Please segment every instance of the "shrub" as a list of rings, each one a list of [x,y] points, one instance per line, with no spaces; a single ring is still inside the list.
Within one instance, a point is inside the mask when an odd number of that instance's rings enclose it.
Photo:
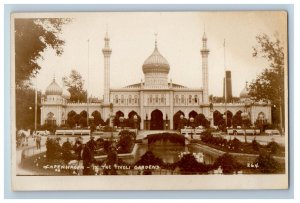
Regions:
[[[257,159],[256,158],[256,162],[258,165],[259,170],[263,173],[275,173],[279,171],[280,169],[281,168],[279,163],[267,153],[261,153]]]
[[[252,149],[255,151],[259,151],[261,146],[255,139],[252,141]]]
[[[206,173],[211,169],[210,165],[207,165],[197,162],[196,158],[191,154],[186,154],[181,158],[182,159],[175,164],[176,165],[180,168],[181,173],[184,174]]]
[[[230,155],[231,154],[225,153],[216,160],[213,165],[216,170],[219,167],[221,167],[223,171],[224,174],[234,174],[232,173],[236,172],[241,169],[241,165]]]
[[[201,140],[204,142],[205,142],[209,143],[212,142],[213,138],[212,133],[211,135],[211,131],[207,130],[203,132],[202,131],[200,138],[201,136]]]
[[[48,160],[57,160],[61,159],[61,146],[59,144],[59,140],[50,138],[48,138],[46,142],[46,155]]]
[[[280,147],[278,143],[274,141],[273,141],[269,143],[268,143],[267,147],[270,151],[271,154],[276,154],[280,151]]]
[[[242,144],[241,141],[236,138],[232,139],[234,140],[229,141],[231,146],[234,151],[238,151],[240,148]]]
[[[119,147],[118,152],[121,153],[127,153],[131,152],[132,147],[133,147],[136,135],[135,133],[127,130],[124,130],[119,133],[120,137],[118,144]]]

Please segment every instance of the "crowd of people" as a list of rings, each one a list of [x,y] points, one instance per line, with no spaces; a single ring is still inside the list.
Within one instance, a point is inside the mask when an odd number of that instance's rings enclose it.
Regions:
[[[65,164],[69,164],[71,160],[73,163],[75,159],[78,166],[79,170],[77,171],[78,175],[93,175],[94,171],[94,166],[101,164],[95,158],[95,154],[100,151],[103,151],[103,154],[107,154],[107,158],[105,162],[106,165],[114,165],[117,160],[117,149],[114,142],[105,141],[105,140],[99,137],[96,141],[94,136],[90,136],[90,140],[85,143],[82,137],[76,137],[74,141],[70,141],[70,138],[66,138],[68,139],[60,145],[60,137],[54,137],[52,138],[48,137],[46,144],[48,154],[47,157],[57,154],[57,157],[51,159],[62,159]],[[106,174],[114,174],[115,172],[112,168],[112,170],[105,171]]]

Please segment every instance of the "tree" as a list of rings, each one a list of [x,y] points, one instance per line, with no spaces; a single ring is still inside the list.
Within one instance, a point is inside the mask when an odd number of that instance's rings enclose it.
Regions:
[[[34,124],[35,118],[34,119],[35,113],[35,90],[31,88],[17,88],[16,91],[16,128],[19,129],[23,128],[24,129],[32,129],[34,128]],[[40,123],[40,103],[38,103],[37,106],[37,124]],[[41,101],[41,92],[37,92],[37,102]]]
[[[63,77],[63,81],[65,86],[68,87],[68,91],[69,91],[71,95],[70,100],[72,102],[87,102],[87,91],[83,89],[84,84],[84,80],[82,78],[81,74],[77,71],[73,69],[68,77]]]
[[[102,118],[101,119],[101,115],[98,111],[94,111],[92,114],[93,118],[94,117],[93,121],[96,126],[100,125],[98,124],[104,125],[104,122]]]
[[[51,48],[55,50],[58,56],[63,53],[63,46],[65,42],[59,37],[62,31],[62,26],[70,21],[70,19],[62,18],[46,18],[38,19],[28,18],[26,19],[15,19],[14,24],[15,22],[15,82],[17,87],[21,87],[28,86],[28,82],[31,78],[35,76],[41,68],[38,62],[39,59],[43,59],[42,54],[47,48]]]
[[[283,119],[284,105],[283,100],[284,102],[284,49],[279,39],[275,37],[275,39],[270,38],[267,34],[263,34],[256,37],[258,43],[257,46],[253,47],[254,53],[253,51],[253,56],[256,57],[260,56],[266,59],[269,63],[269,67],[265,68],[263,72],[257,77],[255,81],[251,83],[249,87],[250,89],[249,94],[254,100],[258,101],[262,100],[267,101],[271,101],[272,104],[278,107],[279,111],[275,114],[280,118],[280,127],[282,127]]]

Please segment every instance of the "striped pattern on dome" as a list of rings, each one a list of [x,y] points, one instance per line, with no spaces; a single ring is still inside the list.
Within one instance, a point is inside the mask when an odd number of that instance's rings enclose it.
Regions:
[[[65,88],[63,88],[62,95],[62,97],[66,99],[70,99],[71,95],[69,91]]]
[[[153,52],[145,61],[143,65],[143,71],[144,73],[153,72],[162,72],[169,73],[170,66],[169,65],[168,61],[160,54],[156,46]]]
[[[61,96],[63,91],[61,87],[56,83],[55,79],[54,78],[52,82],[46,89],[45,94],[48,95],[59,95]]]
[[[241,91],[240,96],[240,98],[250,98],[249,91],[247,87],[246,87]]]

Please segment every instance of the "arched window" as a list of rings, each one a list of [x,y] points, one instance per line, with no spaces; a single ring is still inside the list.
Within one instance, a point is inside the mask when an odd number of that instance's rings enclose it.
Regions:
[[[197,95],[194,95],[194,99],[195,103],[198,103],[198,99]]]
[[[155,98],[155,102],[158,103],[158,95],[156,95]]]
[[[192,95],[189,95],[189,103],[193,102],[192,101]]]
[[[150,103],[152,103],[152,95],[150,95]]]
[[[184,101],[184,95],[181,95],[181,102],[183,105]]]
[[[138,102],[138,99],[136,94],[134,97],[135,102],[134,100],[135,104],[139,103]]]
[[[179,100],[179,96],[177,95],[176,94],[175,99],[176,104],[178,104]]]
[[[124,101],[124,97],[125,96],[121,95],[121,102],[123,105]]]
[[[129,95],[129,104],[131,104],[132,97],[133,96]]]
[[[164,103],[164,95],[161,95],[161,103]]]
[[[118,95],[115,95],[115,103],[118,103]]]

